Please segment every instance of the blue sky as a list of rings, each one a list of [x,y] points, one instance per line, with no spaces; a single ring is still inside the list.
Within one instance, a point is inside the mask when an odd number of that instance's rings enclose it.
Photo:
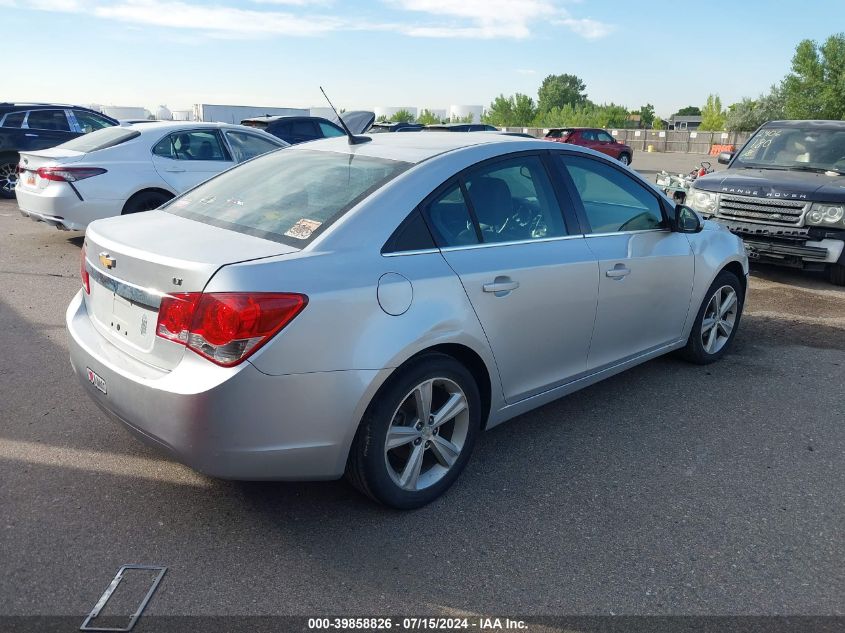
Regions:
[[[819,0],[769,2],[762,0],[707,0],[695,4],[652,0],[221,0],[0,0],[4,52],[11,63],[0,87],[0,100],[54,101],[184,109],[197,102],[274,106],[324,105],[317,85],[323,85],[338,107],[408,106],[445,108],[452,104],[488,104],[499,93],[523,92],[535,98],[541,80],[551,73],[573,73],[585,80],[589,97],[598,102],[614,101],[634,109],[649,101],[666,117],[682,105],[703,105],[708,93],[718,92],[726,105],[746,96],[756,96],[787,73],[795,45],[803,38],[820,40],[845,27],[845,1]]]

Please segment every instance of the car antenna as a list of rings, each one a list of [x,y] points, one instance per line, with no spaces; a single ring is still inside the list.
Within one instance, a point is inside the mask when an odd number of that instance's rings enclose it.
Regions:
[[[335,108],[322,87],[320,89],[336,116],[340,124],[348,137],[348,143],[351,145],[366,143],[372,141],[371,137],[365,136],[357,136],[351,133],[351,132]]]

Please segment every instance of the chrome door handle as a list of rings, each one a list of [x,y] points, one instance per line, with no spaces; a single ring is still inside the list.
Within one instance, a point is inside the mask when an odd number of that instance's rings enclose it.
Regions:
[[[36,138],[40,135],[32,133],[31,133],[25,133],[25,137],[29,137]]]
[[[519,282],[506,277],[497,277],[495,281],[491,283],[487,283],[483,284],[483,291],[487,293],[493,293],[499,296],[503,295],[498,293],[506,294],[513,290],[517,289],[519,286]]]
[[[621,279],[631,273],[630,269],[621,264],[617,264],[614,268],[606,271],[606,277],[614,279]]]

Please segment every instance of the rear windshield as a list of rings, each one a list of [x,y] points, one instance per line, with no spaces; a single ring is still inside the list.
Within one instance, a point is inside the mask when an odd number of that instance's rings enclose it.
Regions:
[[[129,128],[118,126],[111,126],[80,136],[62,144],[60,148],[86,153],[100,150],[115,146],[119,144],[140,136],[140,132]]]
[[[410,163],[342,153],[297,149],[283,149],[263,156],[227,171],[176,199],[164,209],[170,213],[223,228],[299,247],[305,246],[356,204],[408,168]]]

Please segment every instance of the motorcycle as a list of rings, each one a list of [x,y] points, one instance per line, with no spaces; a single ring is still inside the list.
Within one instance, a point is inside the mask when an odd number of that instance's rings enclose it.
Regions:
[[[712,173],[714,171],[710,162],[706,161],[702,161],[699,167],[692,170],[687,174],[671,174],[664,169],[656,175],[656,184],[660,188],[678,204],[683,204],[687,194],[693,182],[699,177]]]

